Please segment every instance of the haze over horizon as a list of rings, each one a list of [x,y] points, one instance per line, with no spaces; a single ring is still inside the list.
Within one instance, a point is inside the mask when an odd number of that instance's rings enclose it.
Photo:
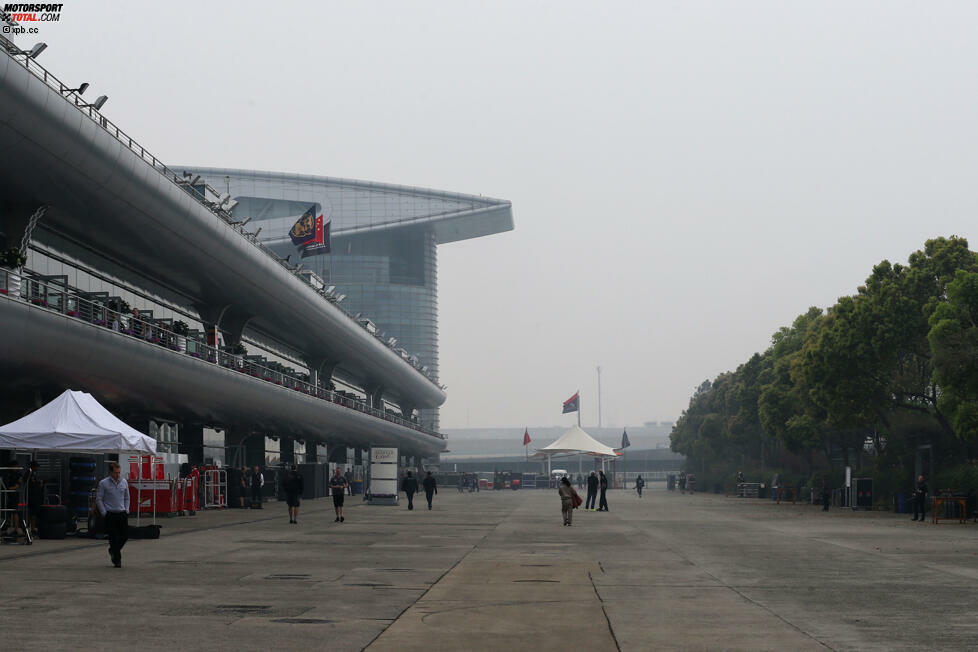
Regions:
[[[825,308],[857,288],[881,259],[903,262],[930,237],[973,234],[978,197],[972,188],[976,158],[976,5],[950,2],[688,3],[495,2],[490,5],[426,1],[271,5],[254,2],[211,2],[178,12],[170,5],[87,0],[64,5],[60,23],[43,25],[36,39],[49,43],[39,62],[66,82],[91,82],[87,97],[110,96],[103,113],[168,163],[287,171],[388,182],[498,197],[512,201],[516,228],[508,233],[439,247],[440,366],[449,397],[440,414],[443,428],[571,425],[577,416],[559,414],[562,401],[581,389],[584,425],[597,423],[597,365],[601,365],[602,425],[614,427],[677,419],[696,386],[767,348],[771,334],[813,305]]]

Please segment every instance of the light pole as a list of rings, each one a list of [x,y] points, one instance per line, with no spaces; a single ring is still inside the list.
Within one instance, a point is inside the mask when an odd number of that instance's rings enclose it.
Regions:
[[[600,429],[602,424],[601,409],[601,367],[597,366],[598,395],[598,428]]]

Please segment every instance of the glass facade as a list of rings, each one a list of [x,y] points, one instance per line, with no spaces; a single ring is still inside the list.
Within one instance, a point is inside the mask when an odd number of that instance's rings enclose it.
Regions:
[[[335,285],[337,293],[346,295],[343,305],[348,312],[369,318],[387,337],[396,339],[395,346],[418,358],[434,379],[438,378],[437,283],[437,251],[435,239],[431,231],[416,227],[382,231],[377,233],[335,238],[333,254],[302,259],[304,267],[315,272],[329,285]],[[419,417],[423,426],[438,430],[438,414],[436,410],[420,410]]]

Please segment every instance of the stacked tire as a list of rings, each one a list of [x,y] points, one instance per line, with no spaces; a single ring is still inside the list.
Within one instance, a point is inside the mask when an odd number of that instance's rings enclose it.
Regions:
[[[66,539],[68,509],[63,505],[42,505],[39,514],[39,537],[42,539]]]
[[[68,506],[72,516],[76,518],[78,522],[86,522],[89,516],[91,492],[95,486],[95,472],[96,462],[90,458],[72,457],[69,461],[69,481]]]

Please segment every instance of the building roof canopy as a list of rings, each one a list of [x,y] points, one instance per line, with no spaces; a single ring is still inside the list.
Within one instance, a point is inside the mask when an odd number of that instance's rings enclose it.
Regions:
[[[332,222],[331,235],[335,237],[430,224],[439,244],[503,232],[514,229],[511,202],[500,199],[414,187],[331,177],[233,169],[177,167],[191,173],[201,175],[203,180],[219,192],[228,192],[238,203],[232,211],[235,218],[262,221],[262,240],[269,243],[288,240],[288,231],[297,219],[312,205]]]

